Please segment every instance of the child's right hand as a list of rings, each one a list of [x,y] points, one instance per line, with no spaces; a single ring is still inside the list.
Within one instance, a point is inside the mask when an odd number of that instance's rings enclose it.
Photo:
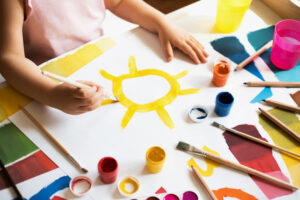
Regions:
[[[91,87],[89,88],[80,89],[66,83],[60,84],[53,88],[49,93],[49,101],[50,99],[49,105],[56,108],[61,110],[66,113],[76,115],[91,111],[99,107],[104,99],[104,93],[102,87],[92,82],[84,81],[79,81]]]

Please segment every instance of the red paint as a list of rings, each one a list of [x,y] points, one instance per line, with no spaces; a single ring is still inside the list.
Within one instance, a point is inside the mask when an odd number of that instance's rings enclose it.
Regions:
[[[86,193],[90,190],[92,186],[92,182],[91,179],[85,176],[78,176],[74,178],[73,178],[70,183],[70,188],[72,193],[76,196],[81,196]],[[74,188],[77,183],[82,182],[82,181],[86,182],[89,186],[88,187],[85,191],[75,191]]]
[[[103,157],[98,163],[98,170],[100,178],[102,182],[108,184],[112,183],[116,180],[118,172],[118,164],[116,160],[114,158],[110,157]]]
[[[232,153],[240,163],[246,166],[251,168],[265,173],[284,181],[289,182],[288,178],[282,173],[277,163],[272,154],[272,150],[269,148],[232,134],[230,132],[224,131],[223,135]],[[292,190],[284,189],[269,182],[264,181],[254,176],[250,176],[256,184],[269,199],[271,199],[282,196],[292,193]],[[234,129],[248,134],[257,138],[267,141],[264,137],[263,139],[260,134],[254,125],[243,124],[238,126],[234,127]]]
[[[68,200],[63,198],[62,198],[58,196],[55,196],[50,199],[51,200]]]
[[[160,187],[156,192],[155,194],[161,194],[166,193],[166,190],[162,187]]]
[[[39,150],[33,154],[28,157],[13,164],[7,167],[7,169],[12,179],[16,184],[45,173],[55,169],[57,168],[56,164],[51,161],[43,152]],[[10,185],[5,181],[4,176],[2,171],[0,171],[0,190],[4,189],[9,187]]]

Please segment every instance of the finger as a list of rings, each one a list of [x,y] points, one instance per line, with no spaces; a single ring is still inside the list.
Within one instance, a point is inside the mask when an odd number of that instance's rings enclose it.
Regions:
[[[79,108],[80,107],[85,106],[89,106],[94,104],[99,101],[102,101],[104,99],[104,95],[102,91],[98,91],[100,92],[97,92],[92,96],[90,98],[82,99],[78,99],[78,101],[76,102]]]
[[[73,94],[73,98],[74,97],[78,99],[87,99],[91,97],[97,92],[97,87],[95,86],[91,86],[93,87],[87,88],[78,89],[74,90]]]
[[[173,56],[173,51],[172,46],[169,40],[165,39],[163,36],[159,36],[161,43],[162,46],[166,56],[168,62],[170,62],[172,60]]]
[[[203,55],[207,58],[209,55],[205,50],[205,48],[198,40],[193,37],[191,37],[192,42],[194,42],[198,47],[202,49],[202,51]]]
[[[208,61],[206,60],[203,52],[203,49],[198,48],[196,44],[195,43],[191,41],[187,41],[187,42],[194,51],[194,53],[195,51],[197,55],[201,62],[204,63]]]
[[[180,49],[186,54],[191,57],[193,61],[197,64],[200,64],[200,62],[197,55],[193,49],[186,43],[184,44],[183,45],[178,47]]]
[[[103,98],[99,98],[101,99],[97,99],[93,104],[85,106],[80,106],[79,109],[80,112],[86,112],[94,110],[101,106],[101,104],[103,100]]]

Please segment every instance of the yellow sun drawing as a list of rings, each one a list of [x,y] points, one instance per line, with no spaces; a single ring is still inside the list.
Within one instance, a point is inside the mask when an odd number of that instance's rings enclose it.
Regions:
[[[198,93],[199,89],[194,88],[181,90],[179,84],[177,80],[187,75],[188,71],[186,70],[176,75],[172,76],[165,72],[160,70],[154,69],[147,69],[138,71],[136,64],[135,57],[131,56],[128,64],[130,73],[128,74],[121,75],[117,77],[112,75],[108,73],[104,70],[100,70],[100,73],[103,77],[112,81],[113,94],[114,94],[122,105],[128,108],[128,109],[122,120],[121,127],[125,128],[136,111],[137,112],[145,112],[156,111],[158,115],[165,125],[172,129],[174,128],[174,124],[168,113],[164,107],[172,102],[176,99],[178,95],[186,95],[191,94]],[[167,80],[170,85],[170,89],[168,93],[164,96],[152,102],[145,104],[138,104],[133,102],[126,97],[122,89],[122,82],[126,79],[136,78],[139,77],[147,76],[150,75],[154,75],[159,76]]]

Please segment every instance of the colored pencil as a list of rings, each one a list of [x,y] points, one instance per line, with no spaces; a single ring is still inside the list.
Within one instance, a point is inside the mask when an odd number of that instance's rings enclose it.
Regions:
[[[293,106],[280,102],[272,100],[270,100],[266,99],[268,100],[263,100],[265,103],[271,106],[276,107],[290,111],[300,114],[300,107]]]
[[[201,175],[194,166],[191,166],[192,170],[197,177],[199,181],[203,186],[208,194],[211,200],[217,200],[216,196],[214,194],[210,189]]]
[[[244,68],[248,64],[255,59],[261,54],[267,50],[271,47],[272,47],[273,43],[273,40],[270,41],[263,46],[257,51],[246,59],[236,67],[234,71],[238,71]]]
[[[18,189],[16,185],[13,181],[4,165],[0,159],[0,167],[1,167],[4,174],[7,180],[12,187],[16,194],[18,199],[21,200],[23,200],[24,199],[22,195]]]
[[[216,122],[213,122],[212,125],[223,130],[228,131],[234,134],[244,138],[260,144],[273,149],[280,152],[288,154],[295,156],[299,159],[300,157],[300,155],[290,151],[286,149],[269,143],[257,138],[250,135],[246,133],[241,132],[231,128],[229,128]]]
[[[300,82],[280,82],[264,81],[260,81],[258,82],[244,82],[244,85],[246,85],[250,87],[286,87],[299,88],[300,86]]]
[[[81,166],[75,159],[75,158],[71,156],[71,155],[63,145],[59,143],[59,141],[49,132],[48,131],[43,125],[39,123],[40,122],[24,108],[20,106],[20,108],[29,119],[41,130],[42,130],[45,135],[59,148],[62,152],[66,154],[66,155],[72,163],[76,165],[82,172],[86,173],[89,171]]]
[[[299,188],[287,182],[283,181],[279,179],[263,173],[259,171],[253,169],[237,163],[232,162],[221,157],[208,152],[197,148],[184,142],[179,142],[176,147],[177,149],[194,154],[199,156],[202,158],[207,158],[211,160],[224,165],[243,172],[253,175],[273,183],[279,186],[293,190],[298,190]]]
[[[287,126],[274,116],[268,112],[261,108],[258,109],[260,110],[262,115],[263,115],[279,127],[295,139],[299,142],[300,142],[300,135],[299,135]]]
[[[81,89],[90,88],[90,86],[86,85],[85,84],[70,80],[58,75],[45,71],[42,70],[41,73],[46,76],[50,78],[55,79],[55,80],[63,82],[73,86]],[[104,92],[105,97],[109,99],[116,100],[114,101],[118,101],[113,95],[109,94],[106,92]]]

